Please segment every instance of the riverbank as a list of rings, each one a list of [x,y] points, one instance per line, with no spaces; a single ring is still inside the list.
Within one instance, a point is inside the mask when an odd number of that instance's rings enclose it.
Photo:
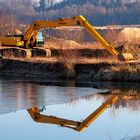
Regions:
[[[97,60],[95,64],[94,60],[93,63],[87,61],[87,63],[83,62],[83,63],[80,61],[76,63],[65,62],[54,60],[56,61],[34,61],[28,60],[8,59],[2,59],[1,61],[0,76],[11,76],[11,77],[15,76],[22,77],[26,77],[46,79],[71,79],[79,81],[114,81],[139,82],[140,80],[140,62],[132,62],[128,63],[122,62],[109,62],[105,61],[105,62]]]

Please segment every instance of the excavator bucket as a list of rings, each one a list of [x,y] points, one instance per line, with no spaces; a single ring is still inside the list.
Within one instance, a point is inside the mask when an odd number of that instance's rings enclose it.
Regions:
[[[121,61],[134,61],[135,59],[131,53],[121,53],[118,55],[118,59]]]

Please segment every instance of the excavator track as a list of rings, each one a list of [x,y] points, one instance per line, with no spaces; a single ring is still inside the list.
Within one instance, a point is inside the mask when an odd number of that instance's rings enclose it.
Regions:
[[[39,47],[35,47],[31,50],[32,52],[32,56],[35,57],[50,57],[51,55],[51,50],[49,49],[44,48],[42,47],[43,48]]]
[[[27,58],[31,58],[32,57],[32,53],[30,49],[25,49],[17,47],[1,47],[0,50],[0,55],[4,57],[11,57],[9,58],[14,57]]]

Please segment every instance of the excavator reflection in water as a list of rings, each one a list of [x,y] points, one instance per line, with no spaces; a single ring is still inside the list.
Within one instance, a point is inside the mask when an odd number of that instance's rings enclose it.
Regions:
[[[86,118],[81,122],[80,121],[76,121],[60,118],[53,116],[42,115],[40,112],[42,111],[37,107],[33,107],[27,110],[31,117],[34,121],[40,123],[44,123],[60,125],[62,127],[66,127],[72,129],[73,129],[80,132],[86,129],[95,119],[99,117],[99,115],[101,115],[104,111],[118,100],[118,96],[113,96],[108,99],[99,107],[92,113]]]

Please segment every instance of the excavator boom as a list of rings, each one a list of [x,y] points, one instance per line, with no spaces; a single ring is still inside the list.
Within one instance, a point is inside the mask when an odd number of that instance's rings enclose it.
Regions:
[[[108,44],[106,40],[104,40],[104,39],[93,27],[82,15],[78,15],[80,16],[75,16],[71,18],[64,18],[52,21],[41,20],[32,22],[32,23],[27,30],[24,36],[24,41],[26,42],[26,46],[28,46],[30,42],[32,36],[35,36],[36,39],[36,35],[34,35],[39,29],[46,28],[52,28],[66,26],[72,26],[79,25],[81,26],[94,38],[106,49],[114,56],[119,60],[121,61],[125,61],[134,59],[132,55],[133,54],[126,53],[128,54],[124,53],[119,53],[115,48]],[[35,38],[32,43],[33,45],[35,40]]]

